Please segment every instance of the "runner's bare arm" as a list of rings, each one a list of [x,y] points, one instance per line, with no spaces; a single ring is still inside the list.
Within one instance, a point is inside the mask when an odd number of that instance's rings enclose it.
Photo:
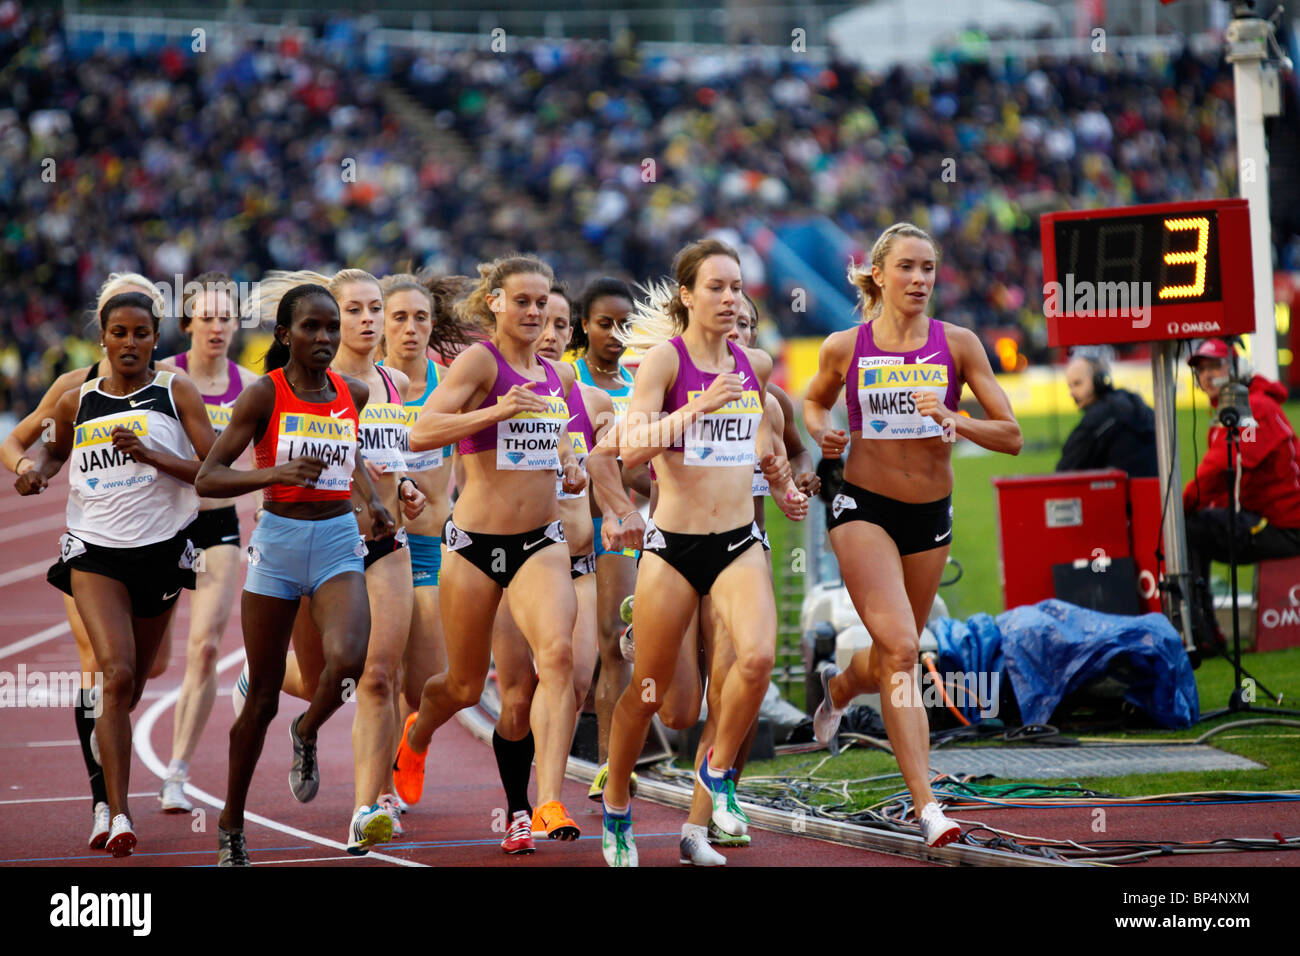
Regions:
[[[958,373],[968,384],[988,417],[982,420],[960,415],[941,405],[931,392],[917,393],[918,412],[930,417],[954,433],[992,451],[1017,455],[1023,446],[1023,437],[1006,394],[996,380],[983,347],[975,333],[962,327],[947,326],[948,339]]]

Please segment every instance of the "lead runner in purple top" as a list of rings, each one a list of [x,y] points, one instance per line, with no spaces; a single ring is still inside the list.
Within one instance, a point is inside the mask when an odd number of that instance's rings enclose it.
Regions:
[[[973,332],[925,315],[937,272],[938,247],[923,229],[903,222],[888,228],[873,245],[868,266],[850,268],[849,278],[860,290],[864,323],[829,336],[821,347],[818,372],[804,398],[805,424],[826,457],[837,458],[850,448],[843,484],[833,499],[827,521],[830,541],[855,608],[872,638],[872,648],[858,651],[843,674],[830,665],[822,669],[823,700],[813,720],[818,741],[832,746],[841,716],[856,694],[880,692],[882,717],[928,844],[939,847],[960,837],[960,828],[944,816],[929,786],[929,725],[919,690],[919,636],[935,598],[953,536],[951,448],[959,436],[994,451],[1018,455],[1023,440],[1008,399],[993,374],[981,343]],[[830,412],[846,382],[851,436],[830,426]],[[963,383],[969,385],[988,418],[979,421],[956,413]]]

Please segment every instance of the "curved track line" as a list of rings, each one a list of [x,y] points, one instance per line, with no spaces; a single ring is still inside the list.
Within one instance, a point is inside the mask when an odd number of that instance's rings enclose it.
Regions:
[[[150,739],[152,728],[163,711],[174,704],[181,692],[178,687],[157,700],[141,717],[137,723],[133,736],[134,749],[147,768],[161,780],[165,779],[167,767],[156,755]],[[260,815],[245,811],[245,819],[280,832],[330,848],[346,851],[345,844],[281,823]],[[224,801],[187,782],[184,792],[218,809],[224,808]],[[246,654],[242,648],[219,659],[216,669],[218,674],[242,662]],[[425,867],[425,864],[372,851],[365,857],[408,867]]]

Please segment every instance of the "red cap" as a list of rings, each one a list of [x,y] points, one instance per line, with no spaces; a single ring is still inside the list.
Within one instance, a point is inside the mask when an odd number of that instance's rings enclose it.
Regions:
[[[1228,344],[1220,339],[1206,339],[1194,350],[1188,360],[1188,365],[1195,366],[1199,358],[1225,359],[1229,358],[1231,353]]]

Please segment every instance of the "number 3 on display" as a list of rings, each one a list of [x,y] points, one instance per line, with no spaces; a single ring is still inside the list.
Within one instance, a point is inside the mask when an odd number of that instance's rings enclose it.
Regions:
[[[1205,217],[1164,219],[1166,232],[1164,239],[1165,251],[1163,257],[1162,280],[1169,266],[1195,265],[1195,278],[1191,284],[1169,286],[1162,284],[1157,297],[1161,299],[1182,298],[1200,296],[1205,289],[1206,259],[1208,248],[1209,220]],[[1198,237],[1195,251],[1167,251],[1172,232],[1197,231]]]

